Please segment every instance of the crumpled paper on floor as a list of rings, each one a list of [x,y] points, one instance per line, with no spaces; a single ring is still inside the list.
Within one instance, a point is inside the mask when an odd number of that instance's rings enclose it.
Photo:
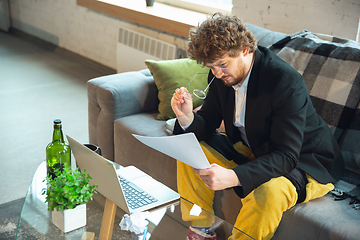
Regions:
[[[120,226],[122,230],[134,232],[136,234],[142,234],[144,231],[149,222],[145,219],[149,216],[150,212],[138,212],[130,215],[126,214],[123,217],[119,225]]]

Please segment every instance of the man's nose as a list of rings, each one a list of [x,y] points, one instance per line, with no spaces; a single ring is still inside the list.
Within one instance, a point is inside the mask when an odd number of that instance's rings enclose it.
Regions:
[[[213,67],[211,69],[213,74],[214,74],[216,78],[221,78],[224,73],[223,70],[227,69],[228,68]]]

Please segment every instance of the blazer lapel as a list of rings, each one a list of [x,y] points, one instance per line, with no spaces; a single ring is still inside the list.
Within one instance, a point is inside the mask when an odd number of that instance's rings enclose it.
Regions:
[[[253,112],[257,110],[254,107],[257,97],[257,93],[259,81],[259,74],[262,55],[261,51],[257,50],[256,50],[255,54],[255,58],[253,67],[249,80],[247,92],[246,102],[245,123],[245,128],[246,134],[251,148],[251,146],[253,146],[256,141],[256,136],[253,135],[255,134],[248,134],[254,131],[253,130],[255,126],[253,126],[254,120],[251,116],[255,116]]]
[[[234,127],[233,122],[234,115],[235,99],[235,92],[233,88],[231,87],[229,87],[229,91],[228,98],[225,111],[226,116],[224,118],[226,129],[230,129],[227,132],[227,134],[230,140],[234,139],[233,138]]]

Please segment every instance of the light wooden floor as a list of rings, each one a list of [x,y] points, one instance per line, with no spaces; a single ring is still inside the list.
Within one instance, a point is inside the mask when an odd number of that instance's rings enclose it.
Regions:
[[[84,143],[88,142],[87,94],[86,83],[89,79],[100,76],[114,73],[113,69],[106,68],[93,62],[18,32],[6,33],[0,31],[0,192],[0,204],[24,197],[33,175],[39,163],[45,159],[45,147],[52,140],[53,120],[59,117],[63,122],[63,132]]]

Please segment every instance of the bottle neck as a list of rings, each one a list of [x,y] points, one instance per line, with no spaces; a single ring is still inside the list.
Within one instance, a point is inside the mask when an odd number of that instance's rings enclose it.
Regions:
[[[53,138],[53,142],[57,141],[64,142],[62,130],[62,128],[61,124],[56,124],[54,125]]]

